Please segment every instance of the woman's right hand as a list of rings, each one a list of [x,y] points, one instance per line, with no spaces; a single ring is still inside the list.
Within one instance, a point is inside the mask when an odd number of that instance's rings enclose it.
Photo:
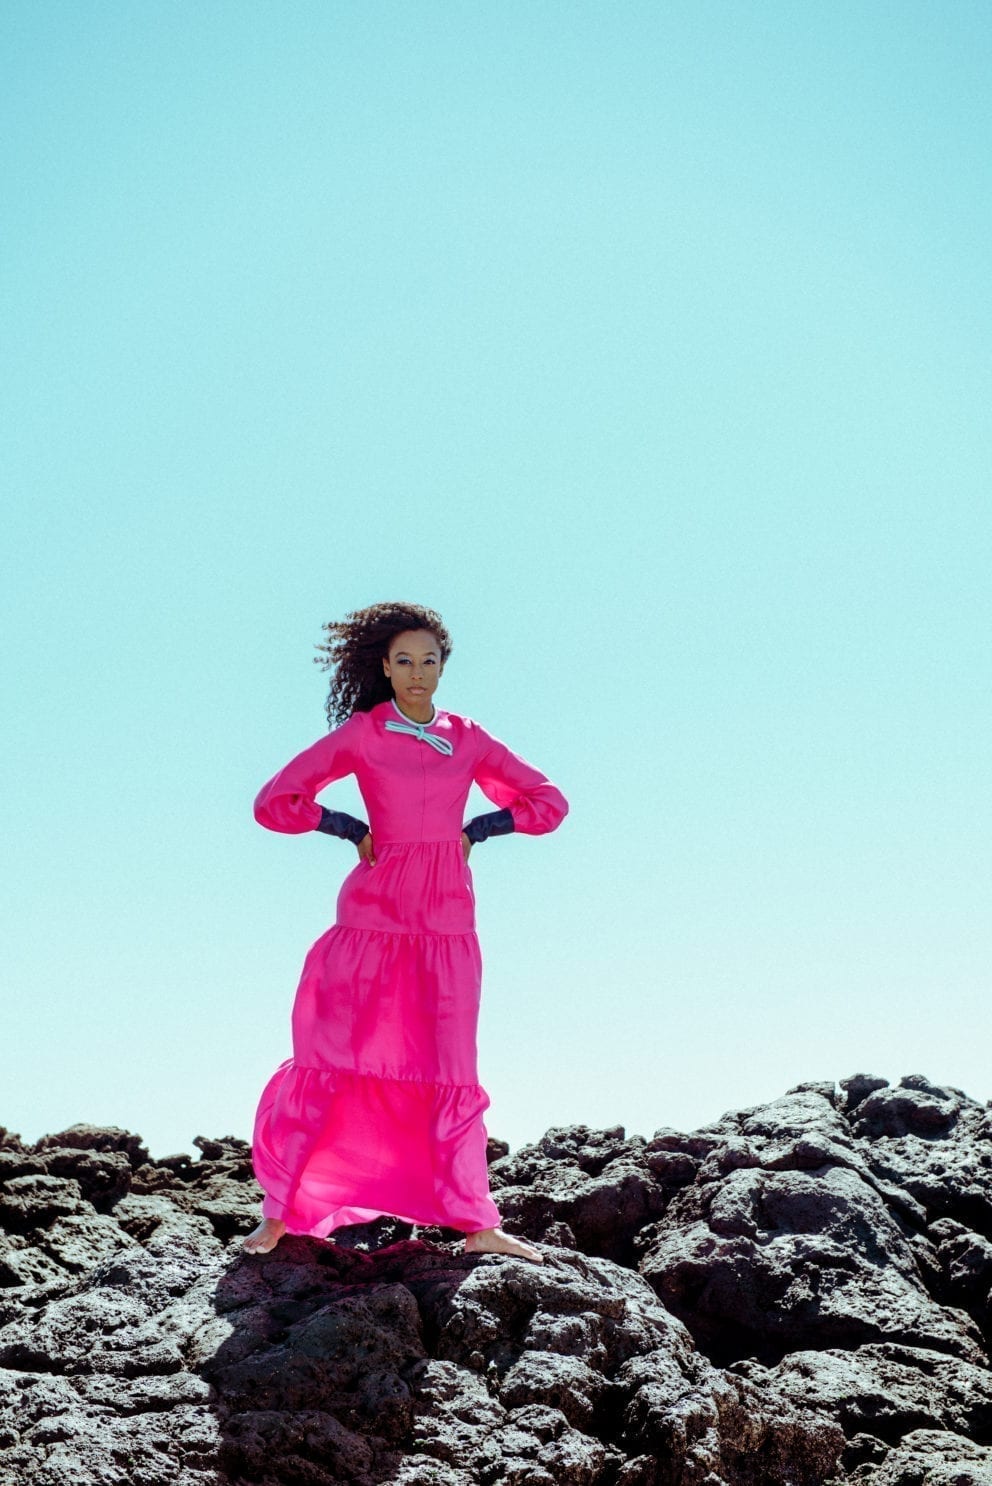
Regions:
[[[360,842],[357,843],[357,848],[360,858],[368,861],[373,868],[376,864],[371,832],[367,832]]]

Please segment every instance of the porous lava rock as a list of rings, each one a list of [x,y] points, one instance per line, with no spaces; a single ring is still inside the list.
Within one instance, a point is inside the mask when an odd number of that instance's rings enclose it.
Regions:
[[[916,1073],[897,1082],[859,1073],[836,1084],[814,1080],[687,1134],[664,1127],[649,1139],[615,1128],[559,1127],[515,1151],[491,1139],[489,1177],[506,1228],[539,1243],[546,1262],[466,1252],[455,1229],[415,1228],[391,1218],[338,1231],[330,1242],[287,1235],[270,1254],[247,1256],[239,1243],[257,1220],[260,1195],[244,1140],[196,1138],[199,1159],[184,1153],[153,1160],[137,1134],[80,1124],[29,1145],[0,1127],[0,1486],[519,1486],[992,1486],[992,1109]]]

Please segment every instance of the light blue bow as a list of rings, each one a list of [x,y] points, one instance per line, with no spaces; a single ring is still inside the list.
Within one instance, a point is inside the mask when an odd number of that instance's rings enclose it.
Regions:
[[[407,733],[434,747],[437,751],[450,756],[453,752],[453,743],[448,739],[425,731],[427,724],[406,723],[393,720],[386,720],[384,729],[396,732]]]

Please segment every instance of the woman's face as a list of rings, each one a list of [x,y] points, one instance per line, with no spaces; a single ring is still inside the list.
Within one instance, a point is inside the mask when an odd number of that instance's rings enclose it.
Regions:
[[[400,632],[391,640],[387,658],[383,659],[384,672],[389,679],[398,705],[415,715],[421,713],[430,717],[433,705],[432,698],[443,669],[440,647],[435,634],[425,629]]]

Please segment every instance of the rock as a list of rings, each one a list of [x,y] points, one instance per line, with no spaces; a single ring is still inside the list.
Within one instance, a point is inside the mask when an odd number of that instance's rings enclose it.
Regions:
[[[57,1134],[47,1135],[41,1138],[33,1149],[40,1152],[74,1150],[85,1150],[97,1152],[120,1152],[126,1155],[131,1166],[136,1168],[149,1161],[149,1154],[140,1137],[117,1127],[99,1127],[80,1122]]]
[[[566,1224],[581,1252],[611,1259],[627,1266],[634,1260],[634,1238],[643,1225],[665,1208],[665,1193],[646,1159],[646,1143],[642,1137],[625,1138],[623,1127],[597,1132],[582,1126],[550,1129],[537,1144],[523,1146],[515,1155],[494,1160],[489,1168],[491,1190],[506,1216],[511,1213],[519,1231],[542,1237],[554,1224]]]
[[[988,1438],[992,1430],[992,1373],[984,1367],[932,1349],[887,1343],[867,1343],[853,1351],[835,1348],[789,1353],[770,1371],[751,1360],[733,1364],[730,1371],[751,1381],[762,1392],[770,1386],[797,1407],[810,1406],[836,1420],[850,1438],[863,1433],[893,1443],[913,1429],[928,1428],[951,1431],[966,1437]]]
[[[845,1099],[843,1105],[845,1112],[850,1113],[865,1097],[876,1089],[888,1087],[888,1080],[870,1075],[858,1074],[839,1080],[839,1087],[845,1091]]]
[[[85,1203],[79,1183],[72,1179],[63,1180],[46,1172],[14,1176],[6,1180],[0,1195],[0,1225],[7,1232],[28,1234],[47,1229],[57,1218],[70,1215],[80,1215],[92,1210],[89,1204]]]
[[[389,1217],[340,1231],[330,1243],[287,1235],[269,1255],[246,1256],[240,1248],[260,1203],[246,1141],[196,1136],[199,1159],[180,1151],[155,1162],[137,1134],[80,1124],[30,1145],[0,1127],[0,1484],[160,1486],[374,1486],[750,1486],[988,1486],[992,1479],[992,1376],[987,1348],[992,1327],[992,1109],[914,1073],[895,1083],[862,1073],[841,1081],[805,1080],[771,1102],[732,1112],[692,1133],[661,1127],[650,1138],[582,1125],[555,1127],[516,1152],[489,1138],[490,1179],[506,1228],[542,1244],[546,1263],[465,1252],[456,1230],[418,1228]]]
[[[914,1430],[903,1437],[898,1446],[889,1452],[881,1462],[859,1467],[852,1471],[849,1480],[869,1486],[989,1486],[992,1481],[992,1449],[963,1440],[960,1435],[930,1430]]]
[[[980,1329],[964,1311],[938,1304],[930,1295],[916,1258],[897,1221],[875,1189],[851,1168],[828,1160],[814,1168],[780,1169],[778,1154],[775,1166],[721,1171],[718,1163],[700,1169],[699,1181],[672,1204],[639,1265],[667,1307],[686,1321],[702,1349],[726,1362],[750,1352],[764,1356],[816,1346],[860,1344],[886,1336],[950,1351],[978,1363],[986,1355]]]
[[[855,1133],[873,1138],[883,1135],[891,1136],[944,1134],[950,1130],[961,1114],[967,1100],[959,1091],[937,1089],[917,1074],[902,1080],[896,1088],[879,1089],[871,1093],[858,1105],[852,1124]]]
[[[43,1156],[45,1169],[48,1174],[60,1178],[68,1177],[75,1180],[87,1202],[101,1212],[107,1212],[130,1190],[132,1182],[132,1166],[125,1151],[98,1151],[90,1149],[53,1149]]]

